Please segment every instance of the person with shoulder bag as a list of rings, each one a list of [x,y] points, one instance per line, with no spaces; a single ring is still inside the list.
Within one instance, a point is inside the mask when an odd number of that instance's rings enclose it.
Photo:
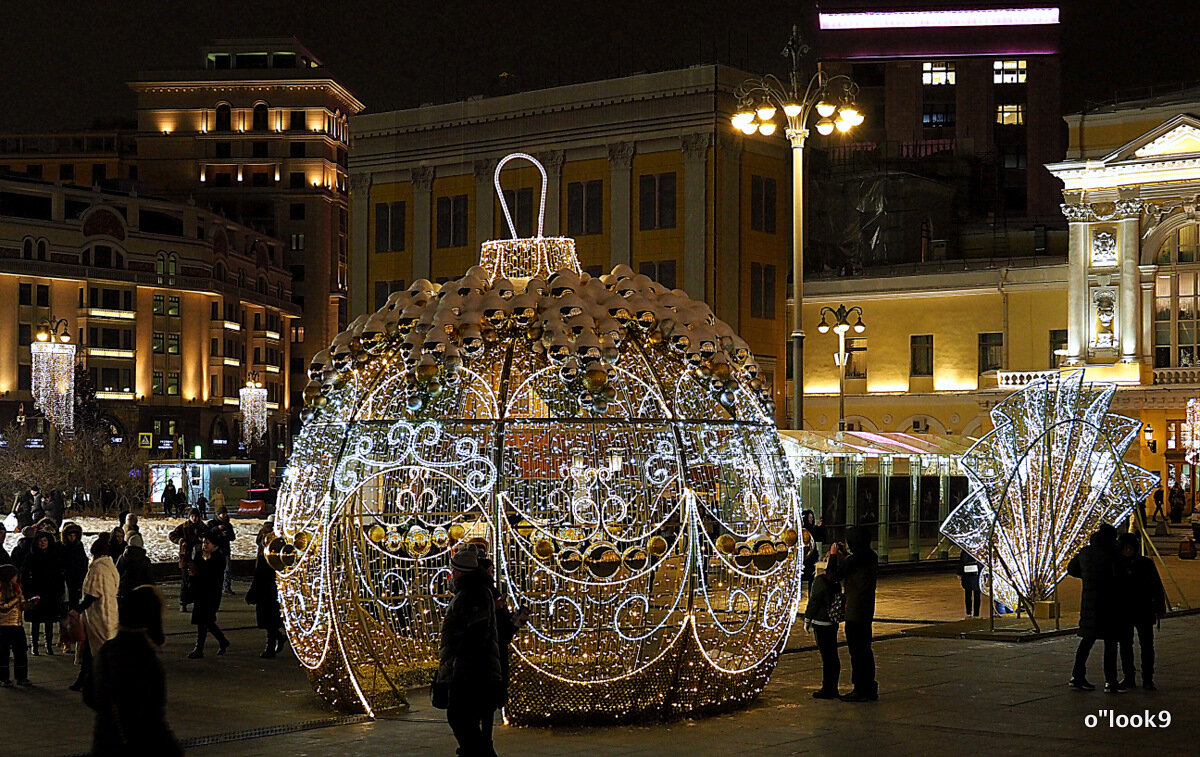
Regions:
[[[839,624],[844,618],[844,595],[839,584],[830,577],[827,571],[828,563],[817,562],[814,567],[815,574],[804,616],[804,628],[814,634],[822,662],[822,686],[811,695],[817,699],[835,699],[839,698],[840,658],[837,648],[837,639]],[[836,555],[836,547],[832,550]]]

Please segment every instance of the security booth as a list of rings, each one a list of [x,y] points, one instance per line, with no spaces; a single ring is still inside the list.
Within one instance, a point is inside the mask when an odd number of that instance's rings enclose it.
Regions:
[[[240,500],[246,498],[251,482],[252,461],[211,460],[197,459],[176,459],[172,460],[157,460],[150,463],[151,480],[151,507],[161,511],[163,492],[168,481],[173,481],[177,490],[185,493],[188,503],[194,503],[201,493],[211,500],[218,487],[223,493],[227,504],[233,509]]]
[[[826,542],[842,540],[849,525],[874,527],[873,539],[882,562],[910,562],[932,559],[949,559],[950,543],[940,541],[939,527],[951,511],[968,495],[969,483],[959,464],[960,456],[976,442],[972,437],[888,432],[847,431],[838,433],[780,430],[781,441],[801,491],[802,507],[813,512],[826,528]]]

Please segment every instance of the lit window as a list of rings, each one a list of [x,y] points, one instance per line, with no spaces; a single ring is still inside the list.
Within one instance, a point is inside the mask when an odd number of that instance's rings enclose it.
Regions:
[[[956,109],[954,103],[928,103],[923,105],[922,124],[924,128],[954,128],[956,123]]]
[[[867,379],[867,339],[863,337],[850,337],[846,340],[846,364],[845,375],[847,379]]]
[[[919,377],[933,377],[933,335],[911,335],[910,340],[910,376]]]
[[[927,85],[954,85],[956,81],[955,63],[946,61],[925,61],[922,65],[922,84]]]
[[[1021,103],[1008,103],[996,105],[996,123],[999,125],[1025,125],[1025,105]]]
[[[993,83],[998,84],[1026,83],[1027,71],[1027,60],[1010,60],[995,60],[993,66]]]

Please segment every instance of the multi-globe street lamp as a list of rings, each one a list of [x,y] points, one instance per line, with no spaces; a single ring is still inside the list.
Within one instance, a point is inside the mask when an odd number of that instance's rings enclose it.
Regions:
[[[836,361],[839,367],[839,411],[838,432],[845,431],[845,386],[847,357],[846,344],[846,334],[852,327],[855,333],[862,334],[865,330],[865,325],[862,320],[862,308],[858,306],[848,308],[842,303],[836,310],[830,307],[823,307],[820,312],[821,321],[817,328],[820,333],[825,334],[832,328],[837,334],[839,341],[839,349],[836,357]],[[857,316],[856,322],[851,327],[850,320],[851,316]],[[832,327],[827,320],[827,316],[832,316],[834,320]]]
[[[818,135],[827,136],[836,131],[844,133],[861,124],[865,118],[855,105],[858,86],[848,77],[819,70],[804,83],[799,61],[810,50],[800,37],[798,26],[793,26],[791,35],[781,54],[791,60],[787,85],[773,75],[748,79],[733,92],[738,99],[738,109],[731,119],[733,126],[748,136],[755,134],[769,137],[776,133],[775,115],[782,110],[787,124],[785,134],[791,146],[792,156],[793,301],[794,305],[790,338],[792,355],[793,391],[792,428],[803,429],[803,340],[802,313],[804,236],[803,215],[803,150],[809,134],[808,123],[814,109],[818,118],[815,125]]]

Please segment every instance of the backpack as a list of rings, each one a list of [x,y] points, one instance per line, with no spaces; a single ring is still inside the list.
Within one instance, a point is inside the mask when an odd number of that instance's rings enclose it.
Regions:
[[[830,603],[827,611],[830,621],[836,624],[843,622],[845,618],[845,593],[839,590],[833,597]]]

